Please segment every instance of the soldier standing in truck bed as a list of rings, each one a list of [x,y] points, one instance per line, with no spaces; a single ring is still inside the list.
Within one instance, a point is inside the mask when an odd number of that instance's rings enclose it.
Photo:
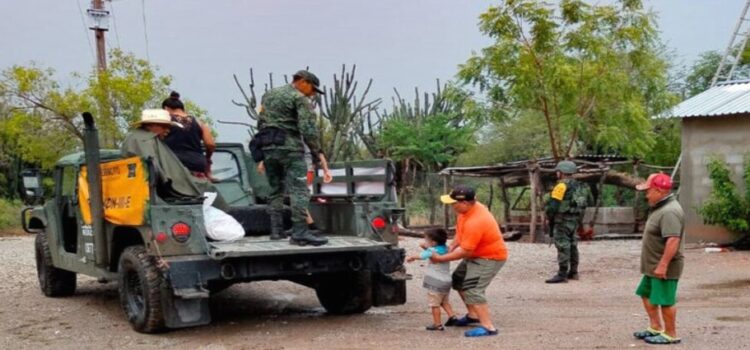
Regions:
[[[282,239],[284,234],[282,210],[285,191],[289,195],[292,213],[292,230],[290,243],[297,245],[324,245],[329,240],[308,230],[306,220],[310,197],[306,182],[307,168],[304,157],[304,142],[310,150],[314,161],[320,163],[327,177],[331,176],[326,159],[321,149],[315,124],[315,115],[308,99],[318,93],[324,93],[319,87],[319,80],[315,75],[305,70],[301,70],[294,74],[292,84],[268,90],[263,96],[259,121],[259,131],[253,141],[262,151],[262,161],[258,163],[258,171],[266,174],[271,187],[269,215],[271,220],[271,239]]]

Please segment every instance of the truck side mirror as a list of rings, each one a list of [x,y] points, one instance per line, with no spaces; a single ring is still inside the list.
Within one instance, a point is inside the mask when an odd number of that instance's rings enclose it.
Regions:
[[[20,173],[21,179],[21,196],[26,204],[33,204],[38,202],[43,199],[43,192],[42,177],[40,171],[37,169],[25,169]]]

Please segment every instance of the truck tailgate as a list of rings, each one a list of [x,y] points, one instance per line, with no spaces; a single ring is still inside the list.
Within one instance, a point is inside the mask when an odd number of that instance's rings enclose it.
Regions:
[[[267,235],[258,237],[245,237],[239,240],[230,242],[209,242],[209,256],[215,259],[221,259],[235,257],[249,257],[283,255],[296,254],[304,254],[338,252],[374,249],[389,246],[389,243],[375,241],[367,238],[350,236],[325,236],[330,240],[327,244],[317,247],[309,245],[303,246],[291,245],[288,240],[270,240]]]

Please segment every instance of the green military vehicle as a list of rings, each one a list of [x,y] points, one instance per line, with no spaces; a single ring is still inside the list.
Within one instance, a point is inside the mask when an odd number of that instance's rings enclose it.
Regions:
[[[319,247],[290,245],[287,241],[269,240],[270,223],[263,204],[259,204],[253,186],[262,191],[265,180],[254,171],[254,164],[241,144],[219,144],[213,158],[214,175],[221,180],[215,185],[231,207],[227,212],[242,224],[247,234],[242,239],[229,242],[212,241],[206,238],[201,198],[163,198],[157,179],[159,175],[149,159],[123,158],[118,150],[100,150],[93,118],[87,112],[84,116],[84,152],[65,156],[56,164],[54,195],[41,206],[27,207],[22,214],[26,231],[35,234],[36,262],[40,289],[48,297],[63,297],[75,293],[77,273],[104,281],[117,281],[121,305],[129,322],[136,331],[147,333],[211,323],[208,297],[236,283],[269,280],[289,280],[314,289],[322,306],[332,314],[362,313],[373,306],[397,305],[405,303],[404,249],[398,248],[397,222],[404,211],[396,203],[391,162],[384,160],[331,164],[334,181],[325,185],[317,176],[312,186],[311,214],[330,242]],[[39,198],[39,176],[30,171],[23,190],[30,202]]]

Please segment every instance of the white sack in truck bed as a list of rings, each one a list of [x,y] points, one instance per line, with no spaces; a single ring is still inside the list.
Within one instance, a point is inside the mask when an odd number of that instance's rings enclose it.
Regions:
[[[214,241],[233,241],[243,238],[245,234],[243,227],[236,219],[221,210],[214,207],[212,205],[217,195],[216,193],[208,192],[204,194],[206,198],[203,203],[203,211],[207,236]]]

